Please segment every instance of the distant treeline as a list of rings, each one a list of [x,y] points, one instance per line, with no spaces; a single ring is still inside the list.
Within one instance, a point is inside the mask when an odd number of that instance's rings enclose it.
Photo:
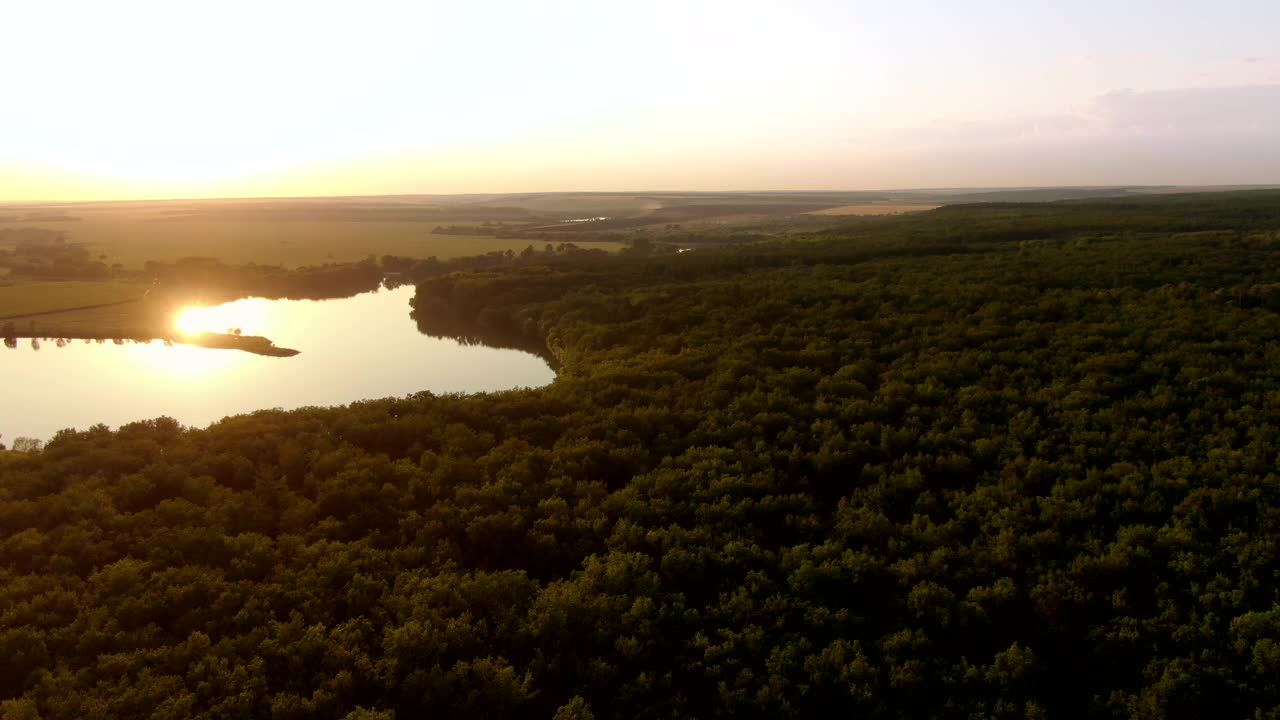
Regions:
[[[64,232],[38,228],[0,228],[0,244],[14,244],[11,250],[0,248],[0,267],[7,267],[12,274],[45,279],[97,280],[112,277],[113,270],[99,259],[94,259],[82,244],[68,243]]]
[[[1178,195],[1152,195],[1110,199],[1065,201],[1053,203],[987,203],[947,206],[898,218],[849,218],[841,228],[819,230],[813,237],[850,234],[863,230],[876,237],[913,242],[944,242],[950,244],[1113,236],[1164,234],[1178,232],[1226,231],[1240,233],[1258,230],[1274,230],[1280,226],[1280,207],[1278,191],[1247,191],[1249,192]]]
[[[180,287],[186,289],[207,289],[213,292],[241,296],[254,296],[275,299],[319,299],[344,297],[376,289],[382,284],[383,272],[374,258],[356,263],[329,264],[292,269],[254,264],[234,266],[225,264],[213,258],[189,257],[170,263],[147,261],[141,274],[162,287]]]
[[[481,255],[457,258],[442,261],[435,257],[415,258],[385,255],[379,261],[382,268],[389,275],[388,280],[396,284],[406,284],[417,283],[431,277],[465,271],[488,270],[506,267],[543,263],[558,264],[592,264],[605,261],[610,257],[610,252],[597,248],[584,249],[572,243],[560,243],[555,245],[545,244],[539,249],[531,244],[519,252],[512,250],[494,251]]]
[[[486,221],[478,224],[435,226],[430,233],[458,236],[465,236],[506,237],[519,230],[519,228],[528,224],[509,224],[501,221],[495,222]]]

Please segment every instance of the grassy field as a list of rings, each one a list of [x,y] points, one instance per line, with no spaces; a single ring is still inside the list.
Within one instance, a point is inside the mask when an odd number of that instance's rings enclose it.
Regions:
[[[142,298],[147,288],[137,284],[109,282],[40,282],[19,284],[0,288],[0,319],[13,316],[56,311],[82,307],[100,305]]]
[[[173,318],[177,310],[161,301],[148,298],[143,301],[86,310],[75,310],[12,320],[19,337],[55,337],[163,337],[173,326]]]
[[[9,206],[0,215],[13,220],[0,223],[0,228],[36,227],[64,233],[68,242],[82,244],[93,259],[138,270],[148,260],[167,262],[190,256],[214,257],[229,265],[253,263],[291,267],[360,260],[370,255],[451,258],[526,248],[531,241],[483,235],[432,234],[436,226],[475,226],[488,222],[572,234],[577,245],[615,250],[619,244],[598,242],[603,233],[685,223],[731,225],[861,203],[888,202],[891,198],[877,193],[538,193],[517,195],[377,198],[299,198],[166,201]],[[587,217],[607,217],[601,222],[573,224],[562,221]],[[47,220],[56,215],[64,221]]]
[[[138,269],[148,260],[168,262],[187,256],[212,256],[228,264],[269,264],[289,267],[361,260],[371,254],[380,257],[385,254],[422,258],[433,256],[443,259],[483,254],[493,251],[522,250],[531,243],[527,240],[500,239],[493,237],[436,235],[430,234],[436,223],[383,221],[347,222],[204,220],[181,220],[161,221],[103,216],[86,216],[83,221],[71,223],[0,223],[0,227],[42,227],[67,233],[68,242],[84,243],[92,256],[108,264],[119,263],[130,269]],[[600,243],[599,248],[616,249],[617,243]],[[462,225],[466,222],[439,223]]]

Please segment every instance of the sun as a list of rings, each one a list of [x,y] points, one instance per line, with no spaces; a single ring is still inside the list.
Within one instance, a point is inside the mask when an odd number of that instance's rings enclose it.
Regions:
[[[178,332],[188,336],[204,333],[253,334],[253,330],[261,331],[270,313],[264,310],[264,301],[257,299],[248,299],[217,305],[190,305],[182,308],[174,317],[173,325]]]
[[[185,335],[194,335],[209,331],[208,327],[207,308],[200,306],[189,306],[184,308],[175,316],[174,325],[179,332]]]

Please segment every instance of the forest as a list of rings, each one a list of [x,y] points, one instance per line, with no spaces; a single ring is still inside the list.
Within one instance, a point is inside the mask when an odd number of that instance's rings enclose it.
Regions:
[[[769,240],[675,252],[602,253],[551,247],[458,261],[380,260],[417,286],[413,315],[423,332],[545,352],[559,373],[547,388],[476,395],[417,395],[227,418],[201,430],[165,418],[61,432],[37,452],[0,452],[0,715],[9,718],[557,718],[865,717],[876,718],[1280,718],[1280,191],[1026,203],[976,203],[898,217],[830,219]]]
[[[0,268],[35,278],[99,279],[111,277],[113,270],[100,260],[91,258],[89,251],[80,245],[66,242],[66,233],[41,228],[19,227],[15,228],[0,228],[0,244],[12,244],[12,251],[0,248]]]

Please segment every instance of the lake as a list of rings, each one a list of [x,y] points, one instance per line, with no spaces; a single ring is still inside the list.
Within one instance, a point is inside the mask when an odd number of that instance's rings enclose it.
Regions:
[[[60,429],[72,427],[82,430],[98,422],[114,427],[133,421],[167,415],[188,426],[203,427],[223,417],[266,408],[342,405],[358,400],[409,395],[423,390],[438,393],[493,391],[547,385],[555,375],[544,359],[526,352],[465,344],[422,335],[409,314],[414,287],[405,286],[336,300],[269,300],[254,298],[184,312],[178,322],[183,330],[223,332],[230,328],[269,338],[278,346],[301,351],[294,357],[266,357],[236,350],[212,349],[163,342],[114,344],[70,340],[62,348],[52,341],[40,341],[38,351],[29,339],[19,339],[17,348],[0,348],[0,441],[8,445],[19,435],[47,440]]]

